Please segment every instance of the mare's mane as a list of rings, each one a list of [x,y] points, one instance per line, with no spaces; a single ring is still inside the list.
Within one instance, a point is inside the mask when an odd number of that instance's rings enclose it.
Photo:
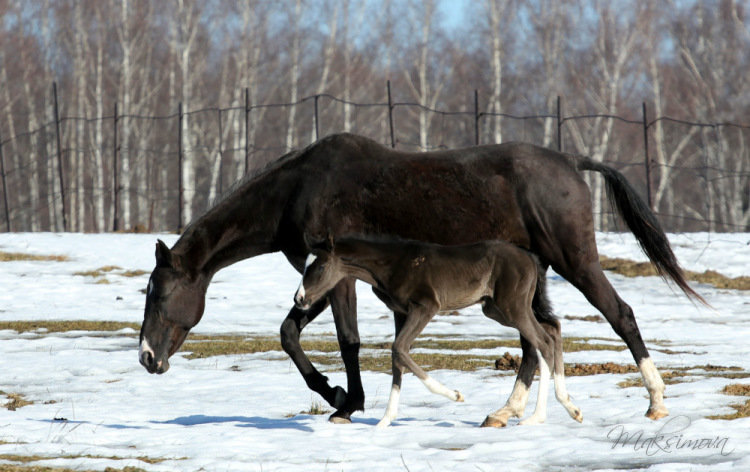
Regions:
[[[194,217],[192,221],[185,227],[183,234],[187,233],[189,228],[202,217],[223,204],[234,196],[247,185],[269,173],[289,161],[303,154],[310,146],[299,149],[295,149],[264,165],[255,168],[236,181],[226,190],[212,201],[204,212]]]

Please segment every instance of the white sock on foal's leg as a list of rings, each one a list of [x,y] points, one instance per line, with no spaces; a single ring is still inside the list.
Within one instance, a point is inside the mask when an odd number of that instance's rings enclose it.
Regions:
[[[445,397],[458,402],[463,402],[464,398],[462,394],[458,391],[449,389],[439,382],[431,377],[427,376],[425,379],[421,379],[424,384],[431,392]]]
[[[376,426],[380,428],[384,428],[390,425],[392,421],[396,418],[397,414],[399,400],[400,394],[400,386],[393,384],[390,394],[387,407],[385,413],[383,417]]]
[[[554,374],[554,382],[556,398],[564,407],[572,418],[579,422],[582,422],[583,418],[581,410],[573,404],[567,391],[565,383],[564,373],[556,372]]]
[[[539,424],[543,423],[546,419],[547,400],[549,389],[550,371],[549,367],[541,353],[537,349],[537,353],[539,360],[540,377],[536,407],[534,413],[528,418],[520,422],[520,424],[525,425]]]

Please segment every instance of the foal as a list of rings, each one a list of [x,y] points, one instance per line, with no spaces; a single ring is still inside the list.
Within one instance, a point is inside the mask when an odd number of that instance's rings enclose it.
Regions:
[[[554,371],[556,397],[574,420],[582,421],[582,411],[572,404],[565,387],[560,329],[547,330],[537,321],[532,310],[532,300],[537,290],[543,298],[545,277],[535,257],[525,250],[501,241],[489,241],[459,246],[446,246],[394,239],[368,239],[348,237],[315,245],[306,265],[302,280],[294,298],[298,308],[307,309],[344,278],[353,277],[371,285],[375,294],[395,313],[396,336],[392,349],[393,380],[388,406],[378,426],[388,426],[396,416],[403,371],[408,368],[419,378],[430,391],[456,401],[464,401],[461,392],[449,389],[428,375],[409,355],[411,344],[437,312],[462,309],[479,302],[486,316],[504,325],[517,328],[539,356],[540,382],[535,413],[520,424],[537,424],[545,421],[551,365]],[[525,405],[511,397],[506,406],[488,416],[482,426],[504,426],[510,416],[522,416]]]

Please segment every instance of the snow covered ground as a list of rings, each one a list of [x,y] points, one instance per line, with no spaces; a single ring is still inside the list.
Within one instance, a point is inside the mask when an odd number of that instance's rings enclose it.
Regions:
[[[0,331],[0,392],[21,394],[34,404],[12,411],[0,407],[0,459],[10,455],[50,457],[33,464],[89,470],[135,467],[150,471],[264,471],[287,470],[324,471],[392,471],[599,470],[644,469],[656,471],[750,470],[750,419],[710,420],[706,416],[733,413],[729,405],[746,401],[720,392],[726,384],[750,384],[750,380],[713,377],[698,369],[689,381],[667,386],[666,401],[672,416],[654,423],[643,416],[648,406],[645,388],[617,386],[636,374],[568,377],[568,390],[585,415],[582,425],[572,421],[550,393],[548,422],[537,426],[519,426],[516,421],[504,429],[478,428],[486,415],[503,405],[513,385],[513,377],[488,369],[474,372],[434,371],[434,377],[465,394],[466,403],[455,403],[429,393],[413,375],[405,376],[399,417],[389,429],[373,428],[383,413],[391,384],[389,374],[363,372],[367,411],[357,414],[352,425],[329,425],[327,417],[297,414],[321,399],[309,391],[294,366],[284,354],[253,354],[186,360],[184,351],[175,355],[167,375],[150,375],[138,364],[136,332],[128,329],[112,333],[23,333]],[[111,320],[141,323],[147,276],[124,277],[121,270],[152,270],[156,235],[0,234],[0,251],[68,255],[66,262],[21,261],[0,263],[0,320]],[[750,373],[750,298],[749,293],[694,285],[715,310],[697,306],[656,277],[630,278],[607,274],[619,293],[633,308],[656,365],[662,370],[707,365],[736,366]],[[300,279],[279,253],[244,261],[219,272],[209,289],[206,314],[193,333],[216,334],[277,335]],[[698,234],[670,235],[675,252],[685,268],[701,271],[710,268],[730,276],[750,275],[750,234]],[[476,306],[458,316],[438,317],[421,336],[444,335],[467,339],[491,336],[516,340],[517,333],[487,320]],[[362,341],[390,340],[393,327],[387,311],[364,284],[358,286]],[[572,286],[550,271],[549,293],[559,317],[581,317],[597,313]],[[599,234],[600,253],[609,256],[646,260],[629,234]],[[617,338],[608,324],[563,318],[563,336]],[[629,351],[567,352],[565,362],[633,364]],[[324,313],[303,333],[303,338],[335,333],[330,313]],[[96,278],[75,274],[111,265],[123,268],[106,274],[110,284],[96,284]],[[345,385],[343,367],[325,372],[335,384]],[[171,246],[176,236],[160,235]],[[527,412],[533,410],[536,382]]]

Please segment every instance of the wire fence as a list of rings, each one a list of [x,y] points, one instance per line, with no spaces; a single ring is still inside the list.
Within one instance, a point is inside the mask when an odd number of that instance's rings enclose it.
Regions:
[[[190,219],[204,211],[239,178],[290,150],[332,133],[344,131],[365,135],[392,147],[410,150],[427,150],[462,147],[504,141],[524,141],[593,157],[619,169],[638,190],[669,231],[750,231],[750,126],[736,123],[707,123],[662,116],[649,119],[646,103],[642,103],[642,116],[636,119],[606,114],[565,115],[560,97],[555,111],[533,114],[500,113],[481,108],[477,90],[462,110],[439,110],[416,103],[394,101],[389,82],[381,102],[360,103],[327,94],[313,95],[292,103],[251,104],[248,89],[232,106],[185,110],[180,102],[174,112],[160,116],[122,113],[114,101],[110,113],[94,117],[61,115],[56,84],[53,88],[49,120],[8,137],[0,136],[0,171],[3,205],[0,209],[0,229],[7,231],[170,231],[182,229]],[[601,181],[595,176],[585,176],[592,190],[597,230],[622,229],[606,201]],[[31,115],[18,116],[16,130],[31,127]]]

